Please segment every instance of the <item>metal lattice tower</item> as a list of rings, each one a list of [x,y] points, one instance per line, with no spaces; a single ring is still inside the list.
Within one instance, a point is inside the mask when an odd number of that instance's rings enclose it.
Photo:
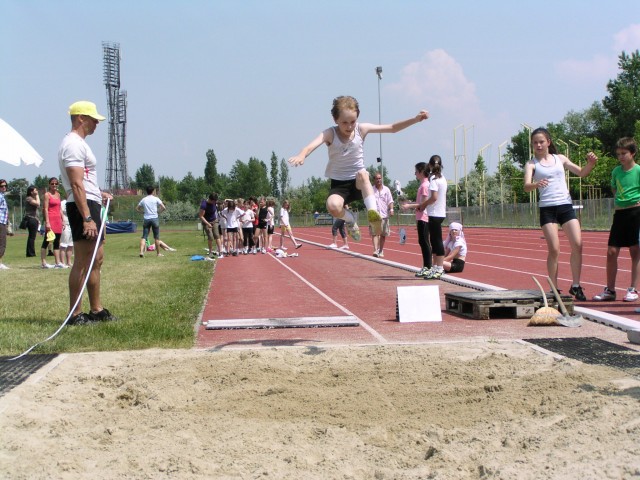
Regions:
[[[108,119],[109,125],[108,134],[109,142],[105,189],[114,192],[118,190],[129,188],[129,178],[127,169],[126,148],[126,121],[127,99],[126,91],[120,90],[120,46],[116,43],[103,42],[104,70],[104,83],[107,90],[108,112]]]

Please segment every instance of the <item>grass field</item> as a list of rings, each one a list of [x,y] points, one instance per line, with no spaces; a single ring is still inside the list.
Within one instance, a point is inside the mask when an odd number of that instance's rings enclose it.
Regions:
[[[190,348],[194,341],[194,324],[201,310],[213,273],[214,263],[207,261],[190,261],[191,255],[204,253],[202,249],[207,245],[199,234],[194,230],[184,231],[162,230],[162,239],[178,252],[166,252],[164,257],[156,258],[155,252],[150,252],[143,258],[138,258],[140,233],[108,235],[105,244],[105,259],[102,269],[102,304],[120,319],[117,325],[111,323],[67,327],[54,339],[37,348],[33,353],[72,352],[139,349],[152,348]],[[0,355],[16,355],[48,337],[57,330],[67,315],[69,306],[68,279],[69,270],[40,269],[40,258],[25,258],[26,235],[21,232],[9,238],[4,263],[11,268],[0,273]],[[88,300],[85,295],[83,312],[88,310]],[[35,247],[40,247],[40,236]]]

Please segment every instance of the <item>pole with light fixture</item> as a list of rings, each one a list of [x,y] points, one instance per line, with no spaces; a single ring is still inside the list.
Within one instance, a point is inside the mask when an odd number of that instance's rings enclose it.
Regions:
[[[383,71],[381,66],[378,66],[374,69],[378,79],[378,99],[379,115],[379,119],[378,123],[381,124],[381,103],[380,86],[380,82],[382,79],[382,71]],[[379,156],[377,159],[378,163],[380,163],[380,171],[382,178],[383,185],[384,185],[385,179],[383,163],[382,148],[382,135],[380,132],[379,137]]]

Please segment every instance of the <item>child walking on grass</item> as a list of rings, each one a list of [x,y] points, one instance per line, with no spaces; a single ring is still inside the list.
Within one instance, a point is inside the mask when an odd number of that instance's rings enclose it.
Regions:
[[[368,172],[365,168],[363,147],[366,136],[370,133],[395,133],[430,117],[428,112],[423,110],[413,118],[391,124],[381,125],[357,122],[360,113],[358,101],[350,96],[341,96],[334,99],[331,113],[336,126],[328,128],[316,137],[296,155],[288,159],[292,166],[302,165],[307,157],[322,144],[327,145],[329,158],[325,174],[332,181],[326,204],[328,212],[335,218],[344,219],[347,225],[349,234],[357,241],[362,237],[355,218],[350,211],[345,210],[344,205],[353,201],[363,199],[368,212],[368,219],[374,232],[381,232],[382,219],[376,209],[376,203]]]

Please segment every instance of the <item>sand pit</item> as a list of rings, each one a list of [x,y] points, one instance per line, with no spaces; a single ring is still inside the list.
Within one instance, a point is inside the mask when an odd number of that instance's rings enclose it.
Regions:
[[[623,479],[640,477],[640,382],[618,370],[548,356],[516,342],[480,342],[439,345],[316,348],[302,347],[254,350],[120,352],[64,355],[0,399],[0,477],[15,479],[143,478],[398,479],[459,479],[463,478],[536,479]]]

